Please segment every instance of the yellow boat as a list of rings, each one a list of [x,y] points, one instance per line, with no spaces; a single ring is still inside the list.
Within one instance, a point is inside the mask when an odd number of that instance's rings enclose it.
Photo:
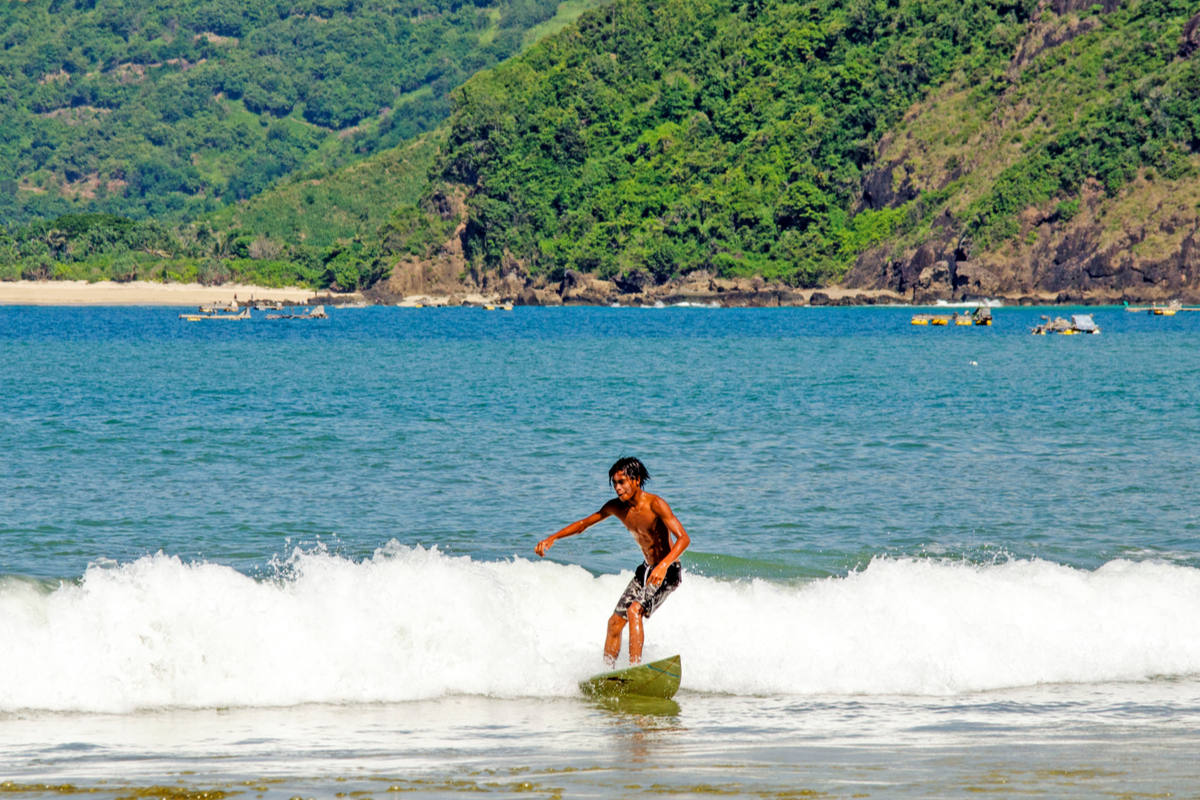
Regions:
[[[1097,335],[1102,331],[1095,323],[1091,315],[1072,315],[1070,320],[1057,317],[1052,320],[1046,315],[1041,318],[1046,321],[1037,326],[1030,332],[1034,335],[1045,335],[1049,334],[1070,335],[1086,334]]]

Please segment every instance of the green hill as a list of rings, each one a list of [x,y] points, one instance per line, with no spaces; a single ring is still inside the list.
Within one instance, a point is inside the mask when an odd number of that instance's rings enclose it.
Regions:
[[[701,270],[728,278],[757,275],[803,287],[839,282],[933,298],[968,294],[1153,298],[1200,287],[1200,61],[1200,16],[1180,0],[1113,0],[1083,7],[1081,0],[759,0],[736,6],[714,0],[616,0],[500,65],[479,73],[449,94],[453,115],[434,133],[340,169],[313,166],[253,200],[214,213],[204,225],[179,230],[175,247],[143,245],[136,257],[149,265],[155,251],[192,260],[184,270],[159,265],[160,274],[222,274],[220,270],[348,288],[372,283],[405,257],[417,268],[443,257],[471,267],[558,277],[570,269],[639,284]],[[48,223],[30,227],[0,246],[9,274],[71,274],[108,240],[134,241],[107,223],[65,239]],[[289,140],[270,126],[305,125],[294,112],[267,125],[267,141]],[[158,241],[154,226],[144,222],[138,241]],[[554,26],[579,9],[564,2]]]
[[[895,187],[890,198],[867,196],[868,203],[896,205],[910,196],[907,228],[881,248],[864,253],[848,278],[854,286],[889,288],[933,296],[998,294],[1039,298],[1160,299],[1198,292],[1200,259],[1191,237],[1200,225],[1200,155],[1200,64],[1195,60],[1197,19],[1193,6],[1178,2],[1111,2],[1105,7],[1058,0],[1044,5],[1024,31],[1004,69],[977,83],[957,75],[912,107],[877,149],[874,183]]]
[[[1200,46],[1193,6],[1176,0],[1112,0],[1105,6],[1060,1],[940,0],[753,2],[735,7],[708,0],[621,0],[518,59],[478,75],[460,88],[437,174],[467,190],[466,258],[496,265],[509,256],[546,275],[572,268],[605,276],[645,271],[659,279],[701,268],[723,276],[758,274],[809,286],[851,278],[854,284],[931,294],[1178,290],[1200,279],[1200,250],[1187,243],[1197,227],[1194,151],[1200,146],[1200,65],[1190,55]]]
[[[891,233],[900,218],[887,210],[852,213],[877,142],[913,103],[957,73],[977,82],[1004,68],[1029,19],[1033,3],[946,0],[755,2],[735,7],[717,0],[622,1],[581,19],[578,29],[547,41],[524,57],[476,76],[457,92],[447,146],[439,165],[442,178],[469,187],[468,256],[497,264],[506,252],[542,271],[578,270],[606,275],[639,270],[660,277],[704,267],[726,275],[760,274],[808,285],[839,277],[861,250]]]
[[[289,244],[326,247],[358,237],[372,237],[399,204],[417,204],[426,188],[427,178],[445,134],[441,130],[422,135],[401,146],[385,150],[347,167],[336,170],[305,170],[288,178],[275,187],[245,202],[230,206],[206,218],[206,222],[216,229],[246,231]]]
[[[57,0],[5,0],[0,8],[0,219],[9,224],[73,213],[101,212],[136,218],[189,219],[256,195],[277,179],[299,169],[332,168],[398,144],[440,123],[449,112],[449,92],[471,75],[521,51],[530,32],[555,18],[559,0],[300,0],[280,3],[275,0],[166,0],[153,4],[108,0],[68,3]]]

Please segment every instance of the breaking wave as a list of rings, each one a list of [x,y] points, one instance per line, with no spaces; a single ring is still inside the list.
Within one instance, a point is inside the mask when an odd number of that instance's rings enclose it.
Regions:
[[[167,707],[284,706],[306,703],[396,702],[459,694],[513,697],[577,695],[576,681],[602,668],[600,653],[606,620],[630,574],[593,576],[580,567],[522,560],[485,562],[392,543],[367,560],[355,561],[320,551],[295,553],[275,580],[258,581],[231,568],[158,554],[123,565],[92,565],[79,582],[50,589],[12,578],[0,580],[0,708],[111,712]],[[682,653],[685,690],[737,694],[952,694],[1040,684],[1127,681],[1200,673],[1200,570],[1164,563],[1113,561],[1092,572],[1036,560],[981,566],[922,559],[877,559],[861,572],[799,585],[760,581],[721,581],[692,574],[646,626],[648,658]]]

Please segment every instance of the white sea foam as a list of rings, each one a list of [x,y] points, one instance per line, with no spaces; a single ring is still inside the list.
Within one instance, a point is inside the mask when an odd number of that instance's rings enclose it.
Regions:
[[[283,579],[262,583],[221,565],[189,564],[163,554],[120,566],[92,566],[81,581],[49,592],[12,580],[0,586],[0,710],[37,709],[121,712],[154,707],[284,706],[312,702],[391,702],[463,693],[508,697],[576,694],[576,681],[599,668],[604,624],[628,575],[594,577],[579,567],[527,561],[482,562],[393,545],[360,563],[324,553],[297,553]],[[740,694],[948,694],[1045,683],[1126,681],[1200,673],[1200,570],[1164,563],[1114,561],[1091,573],[1036,560],[981,567],[937,561],[879,559],[862,572],[796,587],[766,582],[725,582],[688,574],[683,586],[647,625],[647,656],[683,653],[687,689]]]
[[[1003,301],[999,299],[987,298],[983,298],[975,300],[958,302],[952,302],[940,299],[935,301],[936,307],[959,308],[975,308],[979,307],[992,308],[998,308],[1003,307]]]

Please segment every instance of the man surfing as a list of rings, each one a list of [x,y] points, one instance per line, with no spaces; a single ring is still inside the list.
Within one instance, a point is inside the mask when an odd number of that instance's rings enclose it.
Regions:
[[[537,544],[534,551],[541,557],[559,539],[578,534],[610,516],[616,516],[631,533],[644,554],[644,563],[638,566],[633,578],[621,596],[608,623],[604,654],[608,665],[613,666],[620,651],[622,632],[629,622],[629,659],[631,665],[640,664],[644,639],[643,620],[648,618],[682,582],[682,566],[678,560],[690,543],[688,535],[665,500],[642,489],[651,478],[646,468],[636,457],[623,457],[609,469],[610,482],[617,495],[598,511],[583,519],[572,523]]]

